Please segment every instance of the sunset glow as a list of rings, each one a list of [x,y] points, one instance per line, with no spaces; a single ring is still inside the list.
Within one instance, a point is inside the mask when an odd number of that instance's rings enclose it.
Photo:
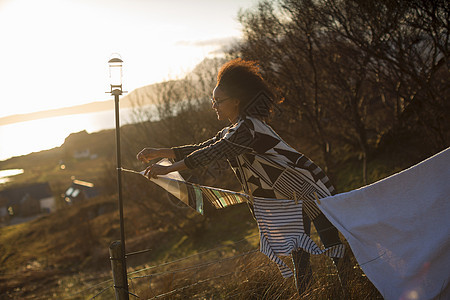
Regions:
[[[182,77],[205,58],[222,54],[221,48],[240,38],[240,26],[236,19],[239,9],[251,7],[257,1],[210,1],[202,0],[188,1],[176,0],[172,1],[108,0],[1,0],[0,6],[0,39],[4,46],[0,48],[0,56],[2,63],[0,70],[0,83],[2,87],[2,106],[0,110],[0,118],[8,116],[73,106],[92,102],[110,100],[111,96],[105,93],[109,88],[108,61],[112,53],[120,53],[123,60],[123,89],[129,92],[137,88],[154,83]],[[68,117],[61,117],[61,126],[54,126],[54,120],[40,120],[0,126],[0,160],[60,145],[66,136],[75,130],[95,131],[95,127],[88,123],[75,123]],[[18,141],[17,136],[27,137]]]
[[[120,53],[124,61],[124,86],[128,90],[170,78],[180,76],[191,69],[204,58],[231,40],[240,36],[239,25],[236,19],[239,8],[250,6],[254,1],[159,1],[119,0],[115,1],[97,0],[85,1],[65,0],[3,0],[0,5],[0,39],[5,47],[0,48],[2,67],[0,71],[0,80],[2,87],[2,97],[8,104],[0,109],[0,117],[4,116],[69,106],[107,99],[105,92],[108,86],[107,70],[107,62],[112,52]]]

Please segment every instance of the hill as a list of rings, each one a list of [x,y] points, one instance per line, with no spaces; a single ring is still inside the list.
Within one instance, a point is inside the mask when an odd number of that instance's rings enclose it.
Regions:
[[[19,114],[2,117],[0,117],[0,126],[15,123],[60,116],[75,114],[80,114],[96,112],[114,109],[114,100],[107,100],[105,101],[97,101],[85,104],[68,107],[35,112],[23,114]],[[125,94],[120,98],[121,108],[133,107],[131,106],[138,101],[142,104],[151,104],[145,99],[136,99],[140,95],[153,93],[156,89],[168,83],[166,82],[147,85],[136,89],[127,94]]]
[[[119,227],[114,162],[114,130],[106,130],[90,134],[83,132],[70,135],[61,147],[8,160],[0,163],[0,168],[23,168],[25,172],[17,177],[11,185],[19,185],[24,182],[36,182],[49,181],[59,194],[72,176],[94,182],[103,188],[102,196],[73,206],[63,206],[55,213],[47,215],[28,223],[0,228],[0,296],[25,299],[44,298],[60,298],[82,299],[96,295],[110,284],[110,268],[108,248],[111,241],[119,239]],[[252,295],[283,295],[287,298],[296,297],[292,280],[284,280],[280,277],[277,268],[258,252],[251,252],[258,249],[257,227],[245,204],[218,211],[206,206],[204,217],[182,207],[159,188],[148,182],[145,178],[132,174],[124,174],[125,229],[128,253],[147,249],[151,250],[128,259],[129,273],[138,272],[130,281],[139,296],[149,298],[157,294],[172,291],[187,285],[193,287],[173,294],[194,297],[232,297],[246,299]],[[316,257],[313,266],[318,277],[311,291],[310,299],[340,297],[342,291],[334,270],[327,258]],[[358,159],[349,158],[341,163],[341,172],[338,177],[347,189],[361,184],[358,178]],[[376,290],[360,271],[352,273],[350,292],[354,299],[363,294],[379,297]],[[402,167],[385,157],[381,156],[371,164],[372,179],[385,177]],[[92,160],[71,158],[71,152],[88,146],[100,156]],[[233,186],[233,177],[225,173],[212,185]],[[122,130],[130,135],[137,125],[126,125]],[[110,288],[102,294],[103,300],[114,296]],[[64,159],[68,167],[63,171],[58,168],[60,159]],[[125,152],[127,167],[138,169],[140,164],[132,165]],[[170,277],[171,270],[183,270],[187,268],[196,272],[176,271],[177,276]],[[150,290],[145,282],[149,276],[153,278]],[[222,274],[229,274],[227,283],[221,282]],[[168,266],[165,262],[176,260]],[[158,127],[158,121],[151,124]]]
[[[75,114],[79,114],[110,110],[114,108],[114,103],[112,99],[107,101],[101,101],[80,105],[75,106],[56,109],[49,110],[30,113],[13,115],[0,118],[0,126],[15,123],[28,121],[40,119]]]

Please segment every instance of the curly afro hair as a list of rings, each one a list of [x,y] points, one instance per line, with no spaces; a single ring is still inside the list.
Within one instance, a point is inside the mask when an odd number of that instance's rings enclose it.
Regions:
[[[239,99],[239,112],[241,116],[249,116],[258,118],[264,121],[269,120],[273,111],[274,105],[274,94],[269,87],[261,75],[259,66],[258,66],[256,61],[244,60],[240,58],[236,58],[225,63],[219,70],[217,77],[217,85],[227,93],[231,97]]]

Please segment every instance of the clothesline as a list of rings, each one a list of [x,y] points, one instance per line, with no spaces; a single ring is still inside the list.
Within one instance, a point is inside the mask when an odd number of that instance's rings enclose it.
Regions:
[[[183,177],[177,172],[172,172],[165,175],[159,175],[155,178],[145,176],[145,171],[138,171],[122,168],[121,171],[128,172],[141,175],[158,185],[187,205],[203,215],[203,199],[205,198],[217,209],[245,202],[249,202],[253,204],[260,234],[260,251],[277,264],[283,277],[289,277],[293,275],[291,270],[278,256],[289,256],[291,251],[301,248],[312,254],[324,254],[331,257],[342,257],[344,253],[344,246],[341,244],[328,248],[322,249],[307,235],[304,232],[302,216],[303,202],[310,201],[320,203],[317,194],[314,194],[316,201],[303,198],[299,199],[294,191],[293,196],[294,199],[282,199],[255,197],[250,192],[249,194],[213,187],[206,186],[185,181]],[[168,166],[172,163],[166,158],[159,161],[158,164]]]
[[[250,200],[250,196],[244,193],[240,192],[233,191],[219,188],[215,187],[210,187],[198,184],[183,180],[182,183],[185,184],[201,188],[207,188],[216,190],[220,191],[233,193],[240,196],[247,198],[249,200]],[[143,171],[137,171],[129,169],[121,168],[120,167],[121,171],[142,175],[148,179],[148,177],[143,174],[145,172]],[[170,180],[176,182],[180,182],[180,180],[174,179],[169,177],[165,177],[165,179]]]
[[[244,198],[248,201],[252,202],[252,196],[242,192],[238,192],[215,187],[206,186],[194,183],[184,180],[179,180],[172,178],[168,177],[164,177],[165,180],[173,181],[174,182],[188,185],[193,187],[207,189],[213,191],[217,191],[225,193],[230,193]],[[153,178],[148,178],[148,177],[144,175],[144,171],[138,171],[130,169],[122,168],[120,168],[121,171],[141,175],[150,180],[152,181]],[[301,199],[302,202],[307,202],[316,203],[320,204],[320,200],[317,195],[316,193],[313,193],[316,199],[316,200],[305,199]],[[299,199],[296,198],[296,195],[294,191],[294,200],[298,201]],[[222,207],[216,207],[219,208],[224,208]],[[235,204],[239,204],[237,203],[232,203]]]
[[[250,197],[246,194],[228,190],[212,187],[197,184],[185,181],[178,172],[173,172],[166,175],[160,175],[156,178],[149,178],[145,176],[144,171],[139,172],[122,168],[121,170],[123,171],[141,175],[160,186],[161,187],[177,198],[188,206],[197,211],[198,213],[203,214],[203,199],[205,198],[217,209],[249,201]],[[157,163],[162,164],[169,164],[170,162],[166,158]]]

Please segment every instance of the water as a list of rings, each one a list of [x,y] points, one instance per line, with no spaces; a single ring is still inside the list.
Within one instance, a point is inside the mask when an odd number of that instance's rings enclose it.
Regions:
[[[0,185],[11,181],[10,177],[24,173],[24,170],[22,169],[9,169],[5,170],[0,170]]]
[[[11,124],[0,126],[0,161],[5,160],[14,156],[18,156],[53,148],[61,146],[64,142],[65,138],[72,133],[85,130],[89,133],[115,128],[115,114],[113,109],[109,111],[102,111],[93,113],[79,114],[55,117],[41,119]],[[125,108],[120,110],[120,125],[133,123],[134,117],[133,108]],[[150,109],[150,107],[145,107],[142,109]]]

